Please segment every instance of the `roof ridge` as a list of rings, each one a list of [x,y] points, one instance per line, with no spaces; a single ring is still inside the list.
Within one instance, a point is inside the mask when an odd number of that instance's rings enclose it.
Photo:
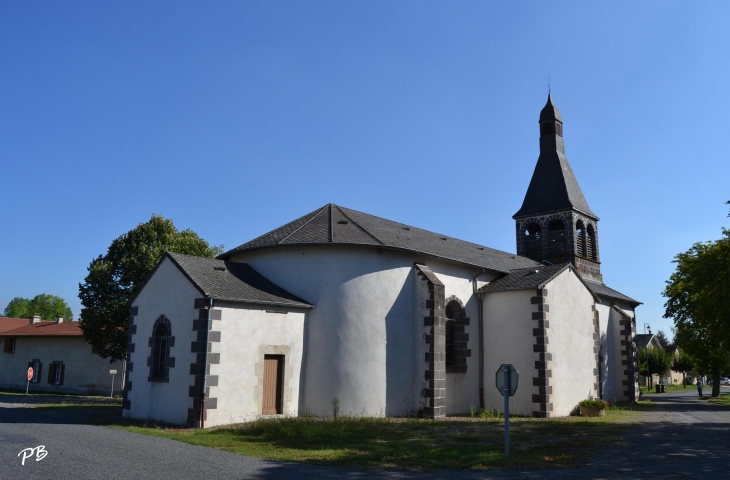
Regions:
[[[327,204],[319,209],[319,211],[309,219],[306,222],[276,243],[278,245],[280,245],[286,240],[299,231],[320,215],[330,204]]]
[[[352,219],[349,215],[345,214],[339,206],[332,204],[338,211],[354,225],[367,235],[382,245],[386,244],[358,223]],[[332,241],[334,242],[334,236]],[[332,223],[332,217],[331,220]]]

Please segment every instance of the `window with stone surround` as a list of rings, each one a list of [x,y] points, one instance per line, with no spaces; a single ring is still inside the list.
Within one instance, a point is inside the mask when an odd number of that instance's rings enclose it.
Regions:
[[[468,335],[466,332],[465,326],[469,324],[469,318],[467,318],[461,301],[457,298],[453,296],[448,298],[445,309],[446,322],[445,325],[445,360],[446,371],[452,373],[465,373],[467,369],[466,357],[470,357],[470,350],[467,349],[468,343]]]
[[[170,350],[174,345],[175,338],[172,336],[171,325],[170,321],[162,314],[155,322],[152,331],[152,335],[149,340],[150,354],[147,363],[150,369],[148,380],[152,382],[167,382],[169,378],[169,370],[174,367],[175,359],[170,356]]]

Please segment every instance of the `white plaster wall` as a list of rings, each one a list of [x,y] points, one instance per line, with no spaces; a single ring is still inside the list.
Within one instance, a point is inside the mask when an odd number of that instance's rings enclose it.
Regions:
[[[615,336],[615,341],[612,347],[614,354],[614,360],[613,364],[614,372],[614,385],[615,391],[614,398],[606,399],[612,401],[628,401],[629,397],[624,393],[629,387],[622,385],[625,378],[624,372],[628,367],[622,364],[622,361],[626,359],[622,353],[623,347],[621,344],[622,336],[620,332],[623,328],[620,324],[622,318],[622,314],[611,307],[610,309],[611,321]],[[628,315],[630,320],[633,320],[635,313],[632,307],[625,302],[609,299],[604,300],[608,304],[613,303],[624,311]]]
[[[302,311],[287,311],[281,307],[269,308],[247,305],[227,304],[216,304],[215,308],[221,308],[222,312],[221,322],[216,322],[216,327],[221,333],[221,341],[212,345],[213,352],[220,352],[221,363],[217,366],[218,386],[215,390],[217,405],[216,410],[208,410],[206,427],[224,424],[238,423],[253,420],[261,416],[262,406],[262,398],[256,395],[256,387],[261,379],[256,371],[256,365],[263,362],[262,346],[288,347],[288,351],[285,355],[285,389],[284,394],[283,415],[296,416],[299,410],[299,394],[305,318],[306,313]]]
[[[109,373],[110,368],[118,370],[118,374],[114,377],[115,393],[121,393],[122,371],[122,362],[113,362],[91,353],[92,346],[84,341],[83,337],[41,336],[16,337],[16,349],[14,354],[0,353],[0,387],[4,388],[25,389],[28,364],[32,359],[38,359],[42,362],[40,383],[30,385],[30,391],[38,391],[72,393],[102,393],[109,395],[113,378]],[[64,365],[64,384],[59,386],[48,383],[48,372],[53,361],[62,361]],[[4,344],[4,337],[0,337],[0,344]]]
[[[378,248],[329,245],[325,246],[283,247],[247,252],[234,256],[232,260],[248,263],[273,282],[315,305],[308,313],[304,335],[305,348],[303,359],[300,407],[316,414],[331,414],[332,397],[338,396],[343,414],[396,416],[415,413],[419,407],[423,376],[423,322],[415,292],[416,276],[412,273],[414,261],[428,265],[445,285],[446,298],[454,294],[463,301],[471,323],[466,329],[470,336],[469,347],[472,351],[466,374],[447,374],[447,413],[467,413],[472,402],[478,406],[478,325],[476,300],[472,298],[471,278],[480,270],[429,257]],[[495,274],[485,274],[479,280],[491,279]]]
[[[617,321],[611,313],[612,309],[609,303],[602,299],[600,303],[596,302],[596,309],[599,315],[599,320],[601,343],[601,353],[603,360],[601,364],[602,371],[601,375],[602,391],[602,399],[612,402],[617,398],[618,392],[616,385],[616,379],[617,371],[615,367],[616,359],[621,352],[614,347],[618,344],[620,347],[620,339],[618,330],[615,325]]]
[[[416,368],[414,350],[422,328],[416,329],[414,322],[414,297],[413,255],[383,249],[328,245],[324,246],[282,247],[246,252],[234,256],[230,260],[246,262],[273,282],[316,306],[309,312],[304,333],[305,347],[299,409],[320,415],[332,415],[332,398],[339,397],[341,414],[382,416],[406,414],[417,411],[419,398],[414,397],[414,383],[417,375],[422,375],[420,362]]]
[[[484,308],[484,339],[485,371],[484,386],[485,406],[503,412],[504,398],[496,389],[495,375],[501,364],[512,364],[520,374],[518,389],[510,401],[510,412],[517,415],[531,416],[535,409],[532,400],[533,387],[532,380],[536,375],[534,362],[535,358],[532,347],[534,343],[533,329],[536,325],[532,318],[535,306],[531,304],[531,297],[535,295],[534,290],[489,293],[483,296]],[[552,319],[549,324],[552,328]]]
[[[471,351],[471,357],[467,358],[467,373],[446,373],[446,409],[447,415],[462,414],[469,413],[472,405],[479,409],[479,367],[478,318],[478,297],[473,294],[473,285],[472,280],[481,270],[450,262],[435,259],[428,261],[429,267],[445,285],[445,295],[446,299],[452,296],[458,297],[464,305],[467,316],[470,320],[470,324],[464,329],[469,336],[468,347]],[[499,276],[493,272],[488,272],[479,276],[481,282],[490,281]]]
[[[594,350],[594,333],[593,312],[594,298],[587,288],[571,270],[566,270],[545,286],[548,290],[547,301],[550,310],[548,336],[549,342],[548,351],[552,353],[552,394],[550,399],[553,404],[552,416],[568,416],[581,400],[596,397],[594,370],[596,366]]]
[[[193,329],[193,320],[197,318],[197,310],[194,310],[194,300],[202,295],[169,259],[165,258],[134,301],[133,306],[138,307],[138,314],[133,322],[137,325],[137,331],[132,340],[135,345],[135,351],[131,353],[131,361],[134,365],[128,377],[132,382],[132,389],[128,393],[128,398],[131,402],[131,410],[124,410],[124,414],[133,418],[146,419],[173,424],[187,424],[187,412],[190,405],[189,390],[194,378],[190,374],[190,364],[196,360],[195,354],[191,353],[191,343],[197,336]],[[150,369],[147,365],[147,358],[152,354],[148,343],[151,336],[154,324],[161,315],[165,315],[171,322],[171,336],[175,336],[175,344],[170,349],[170,357],[175,357],[175,366],[169,370],[169,382],[149,382]]]

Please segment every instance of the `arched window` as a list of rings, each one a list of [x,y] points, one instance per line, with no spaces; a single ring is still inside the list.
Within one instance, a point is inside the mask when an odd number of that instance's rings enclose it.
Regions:
[[[446,321],[445,328],[445,345],[446,355],[445,362],[447,372],[456,373],[465,373],[467,369],[466,357],[470,357],[470,351],[467,347],[468,343],[468,335],[465,330],[465,326],[469,324],[469,318],[467,318],[461,302],[458,298],[452,296],[447,300],[447,304],[445,308]]]
[[[152,335],[149,339],[150,355],[147,360],[147,365],[150,367],[148,380],[154,382],[166,382],[169,377],[169,370],[175,366],[175,359],[170,356],[170,348],[174,347],[175,339],[172,335],[171,326],[171,322],[163,314],[156,320],[152,330]]]
[[[582,221],[579,220],[576,225],[576,252],[578,256],[586,257],[586,236],[585,227]]]
[[[549,225],[549,232],[548,236],[549,244],[549,257],[553,258],[563,256],[567,253],[565,243],[565,224],[560,220],[555,219]]]
[[[597,255],[595,237],[595,233],[594,229],[592,225],[588,225],[587,230],[586,239],[586,243],[587,257],[593,260],[597,260]]]
[[[153,370],[152,374],[156,377],[165,377],[165,372],[167,353],[169,333],[166,326],[163,324],[157,327],[155,334],[154,359]]]
[[[526,256],[534,260],[539,261],[543,260],[542,249],[541,227],[535,223],[528,225],[525,231],[525,236]]]

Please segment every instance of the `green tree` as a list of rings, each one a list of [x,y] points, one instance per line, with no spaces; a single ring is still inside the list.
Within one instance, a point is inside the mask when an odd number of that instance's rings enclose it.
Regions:
[[[686,374],[694,369],[694,362],[692,358],[680,349],[679,349],[677,353],[672,360],[672,364],[671,367],[672,371],[678,372],[683,374],[683,378],[682,382],[685,389],[686,385],[685,378]]]
[[[643,347],[638,350],[639,373],[643,376],[648,377],[650,381],[653,375],[657,375],[661,376],[670,371],[672,359],[663,348],[651,347],[649,348]],[[649,381],[647,386],[651,386],[651,382]]]
[[[664,318],[674,318],[676,334],[675,340],[687,353],[693,357],[698,368],[711,373],[713,380],[712,396],[719,396],[720,391],[719,378],[728,366],[728,352],[730,352],[730,231],[723,229],[723,238],[713,242],[696,243],[686,252],[680,254],[675,257],[676,269],[667,282],[663,295],[667,298]]]
[[[211,246],[190,229],[178,231],[172,221],[159,215],[153,215],[148,222],[139,224],[136,228],[122,235],[113,241],[104,256],[99,256],[90,263],[84,283],[79,284],[80,298],[83,307],[80,316],[80,324],[86,340],[97,349],[99,355],[112,361],[121,360],[126,354],[129,319],[128,303],[152,271],[166,251],[212,258],[221,253],[224,246]]]
[[[32,299],[28,299],[20,297],[15,297],[9,302],[4,311],[4,316],[14,318],[29,318],[34,315],[39,315],[44,320],[55,320],[60,315],[68,322],[73,320],[73,315],[65,300],[55,295],[44,294],[40,294]]]

